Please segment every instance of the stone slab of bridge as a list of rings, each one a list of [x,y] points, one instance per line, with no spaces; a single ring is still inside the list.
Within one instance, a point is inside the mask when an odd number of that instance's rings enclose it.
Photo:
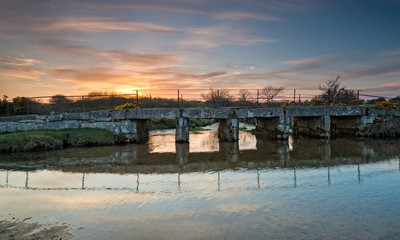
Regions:
[[[168,109],[140,109],[96,112],[70,113],[65,113],[57,115],[37,115],[0,117],[0,133],[7,133],[21,131],[52,129],[79,128],[99,128],[106,129],[117,135],[124,135],[130,142],[145,143],[149,137],[148,119],[176,118],[176,142],[185,143],[189,141],[189,126],[190,119],[198,118],[203,119],[217,119],[219,123],[218,134],[220,141],[238,141],[239,135],[239,120],[252,118],[256,120],[256,126],[255,133],[257,138],[268,139],[287,139],[289,135],[328,138],[332,136],[354,136],[356,132],[380,118],[387,118],[400,117],[400,112],[381,109],[358,107],[292,107],[270,108],[252,108],[234,109],[230,108],[210,109],[206,108]]]

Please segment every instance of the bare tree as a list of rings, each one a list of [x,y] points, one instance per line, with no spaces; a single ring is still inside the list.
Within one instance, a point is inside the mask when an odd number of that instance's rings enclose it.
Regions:
[[[267,86],[262,89],[261,88],[260,94],[262,98],[266,99],[266,102],[269,103],[273,100],[274,96],[275,97],[285,89],[284,87],[280,86],[281,87],[271,86]]]
[[[340,77],[339,75],[335,78],[337,79],[332,79],[328,80],[323,84],[325,85],[319,85],[319,89],[323,92],[320,97],[328,106],[332,103],[345,103],[347,104],[356,99],[356,95],[355,91],[350,89],[346,89],[346,86],[341,86],[341,82],[339,81]]]
[[[211,88],[207,93],[201,95],[204,99],[205,100],[212,103],[213,107],[214,106],[224,105],[231,101],[233,97],[232,96],[230,93],[230,91],[226,89],[215,89]]]
[[[238,91],[240,92],[239,93],[240,99],[242,103],[242,105],[245,105],[247,102],[248,98],[251,94],[252,93],[248,90],[246,89],[242,89]]]
[[[334,100],[337,96],[340,90],[340,85],[341,83],[339,81],[340,77],[341,76],[337,75],[336,79],[332,79],[325,81],[324,85],[319,85],[319,91],[320,89],[323,93],[321,96],[325,103],[328,105],[331,103],[333,103]]]
[[[65,96],[60,94],[52,96],[49,100],[50,103],[55,104],[67,104],[71,102],[72,101]]]

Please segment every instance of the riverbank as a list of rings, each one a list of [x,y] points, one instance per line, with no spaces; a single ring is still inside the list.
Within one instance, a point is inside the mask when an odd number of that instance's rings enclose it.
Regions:
[[[31,131],[12,133],[0,135],[0,153],[26,152],[31,151],[52,150],[69,147],[99,146],[100,146],[117,144],[119,140],[112,132],[102,129],[95,128],[91,129],[85,128],[79,129],[48,130]]]

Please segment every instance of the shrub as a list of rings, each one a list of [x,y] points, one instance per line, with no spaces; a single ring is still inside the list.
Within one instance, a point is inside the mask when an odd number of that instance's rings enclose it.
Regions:
[[[341,103],[334,104],[333,106],[341,107],[346,106],[350,106],[348,104],[340,102]]]
[[[281,107],[294,106],[297,104],[293,101],[289,101],[291,102],[287,102],[281,105]]]
[[[139,109],[140,107],[140,102],[138,107],[136,104],[137,103],[125,103],[125,104],[117,106],[115,109],[116,110],[131,109]]]
[[[390,110],[396,110],[397,108],[396,104],[392,102],[386,101],[379,101],[381,102],[377,102],[374,106],[376,108],[382,108]]]
[[[400,120],[395,118],[390,120],[384,119],[379,119],[377,120],[372,124],[367,125],[363,130],[359,131],[359,133],[358,134],[364,137],[383,138],[393,138],[395,139],[400,137]]]
[[[316,98],[317,99],[313,99],[309,104],[311,106],[325,106],[325,102],[323,100]]]

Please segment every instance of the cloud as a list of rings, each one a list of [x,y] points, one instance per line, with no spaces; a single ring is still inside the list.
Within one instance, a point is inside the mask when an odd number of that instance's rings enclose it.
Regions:
[[[394,49],[392,50],[381,52],[377,55],[384,56],[393,56],[400,55],[400,49]]]
[[[132,53],[124,51],[118,50],[108,51],[101,53],[104,55],[117,62],[124,65],[137,66],[145,66],[164,65],[179,61],[183,59],[181,56],[174,54],[144,54]]]
[[[292,12],[305,11],[310,9],[313,8],[318,1],[314,0],[267,0],[259,1],[255,0],[257,1],[250,1],[249,4],[254,3],[255,6],[265,7],[276,11],[288,12]]]
[[[165,1],[161,4],[151,4],[129,3],[85,3],[86,7],[92,9],[136,9],[156,11],[164,11],[191,14],[205,15],[213,17],[218,19],[239,20],[243,20],[250,19],[268,21],[280,21],[281,19],[277,17],[270,16],[265,14],[259,14],[251,12],[235,11],[223,11],[207,8],[182,6],[182,4],[176,5],[165,5]]]
[[[227,44],[234,45],[251,45],[263,43],[268,43],[277,42],[277,40],[252,36],[251,36],[245,31],[241,29],[227,25],[218,25],[209,26],[205,27],[193,28],[188,32],[188,37],[180,42],[180,44],[188,46],[197,46],[209,48]]]
[[[335,61],[338,59],[338,55],[334,54],[330,54],[328,55],[324,55],[307,58],[302,59],[298,60],[291,60],[282,62],[283,64],[300,65],[306,65],[317,64],[330,63]]]
[[[196,70],[194,70],[190,68],[178,67],[167,67],[163,68],[155,68],[145,71],[135,71],[135,73],[141,76],[152,77],[150,76],[157,77],[170,77],[174,79],[175,81],[178,79],[206,79],[227,74],[227,72],[223,71],[210,72],[198,74],[192,72]]]
[[[23,3],[14,1],[8,1],[0,6],[0,31],[7,34],[0,38],[10,38],[10,36],[32,34],[30,35],[41,35],[45,32],[61,32],[65,36],[65,32],[72,31],[99,32],[125,31],[130,32],[142,32],[164,34],[179,34],[184,32],[173,27],[172,27],[142,22],[122,21],[116,17],[99,17],[88,15],[84,17],[75,15],[68,15],[54,7],[53,11],[43,12],[43,8],[46,3],[36,4],[28,2]],[[68,3],[69,8],[74,7],[74,4]],[[41,32],[41,34],[37,34],[37,30]],[[76,12],[80,12],[76,8]]]
[[[134,88],[144,88],[161,89],[165,88],[169,89],[188,88],[202,86],[198,81],[206,82],[214,77],[226,74],[226,72],[210,72],[198,74],[190,72],[191,70],[179,68],[156,68],[146,71],[141,72],[123,69],[103,68],[71,69],[73,68],[57,68],[47,71],[47,73],[50,77],[58,81],[72,83],[80,85],[88,85],[95,86],[94,90],[106,86],[117,89],[123,86]],[[205,88],[209,88],[208,84]]]
[[[60,81],[74,82],[83,84],[87,83],[98,84],[108,83],[115,84],[129,84],[130,81],[133,80],[132,76],[126,72],[116,71],[110,68],[101,68],[79,69],[55,68],[47,72],[48,75]]]
[[[394,62],[390,63],[385,63],[383,64],[381,63],[372,67],[371,66],[365,67],[360,69],[347,71],[343,73],[343,76],[350,79],[355,78],[370,77],[380,75],[389,75],[400,74],[400,62]]]
[[[7,80],[11,80],[20,78],[25,79],[37,80],[41,78],[39,75],[43,73],[41,71],[34,68],[29,67],[15,66],[0,66],[0,79]]]
[[[254,65],[250,64],[242,64],[238,65],[232,64],[228,64],[224,66],[229,69],[240,70],[254,70],[257,68]]]
[[[158,65],[166,65],[178,62],[184,59],[184,57],[180,55],[176,54],[152,54],[134,53],[123,50],[115,50],[105,51],[92,47],[86,46],[70,45],[66,45],[62,44],[58,46],[54,46],[49,52],[67,56],[90,57],[94,57],[101,61],[107,60],[119,63],[120,64],[130,66],[145,66],[152,67]]]
[[[9,65],[27,66],[29,66],[35,63],[40,63],[41,61],[35,59],[25,58],[7,58],[9,59],[4,58],[0,58],[0,63],[1,63]]]
[[[175,28],[171,27],[147,23],[137,22],[129,22],[117,21],[111,18],[85,17],[71,17],[69,18],[63,18],[58,21],[53,23],[46,26],[42,26],[40,30],[54,31],[55,30],[73,30],[93,32],[103,32],[118,31],[139,32],[162,33],[184,33],[184,32]]]
[[[28,4],[21,6],[11,4],[8,11],[0,11],[0,14],[4,12],[6,15],[0,18],[3,23],[0,27],[5,32],[4,36],[17,38],[24,41],[29,41],[26,39],[36,39],[40,38],[49,40],[53,40],[62,36],[68,37],[77,36],[78,32],[93,33],[124,32],[133,32],[159,34],[169,34],[178,35],[183,38],[178,43],[185,46],[215,47],[226,44],[235,45],[255,45],[255,44],[276,42],[277,40],[264,37],[259,37],[250,35],[247,29],[241,29],[236,25],[225,25],[221,24],[217,25],[191,28],[185,27],[168,26],[160,24],[132,21],[126,21],[127,18],[109,17],[98,17],[99,13],[97,12],[91,16],[69,16],[56,10],[45,13],[41,13],[38,7]],[[270,19],[266,16],[252,13],[240,12],[214,11],[213,14],[222,18],[238,19],[249,18],[264,20]],[[210,13],[207,9],[179,7],[132,4],[137,7],[163,9],[182,11],[204,13]],[[68,7],[77,7],[72,4],[68,2]],[[21,16],[19,20],[15,20],[14,16]],[[101,3],[89,3],[97,5]],[[106,4],[111,6],[114,4]]]
[[[221,72],[212,72],[204,74],[197,75],[197,78],[200,79],[206,79],[222,75],[224,75],[228,72],[224,72],[220,71]]]
[[[362,90],[361,95],[364,94],[369,95],[373,95],[385,97],[393,97],[400,96],[400,84],[395,84],[389,84],[389,86],[385,86],[385,83],[384,86],[380,87],[378,87],[366,88]],[[396,79],[398,83],[400,82],[400,79]]]

